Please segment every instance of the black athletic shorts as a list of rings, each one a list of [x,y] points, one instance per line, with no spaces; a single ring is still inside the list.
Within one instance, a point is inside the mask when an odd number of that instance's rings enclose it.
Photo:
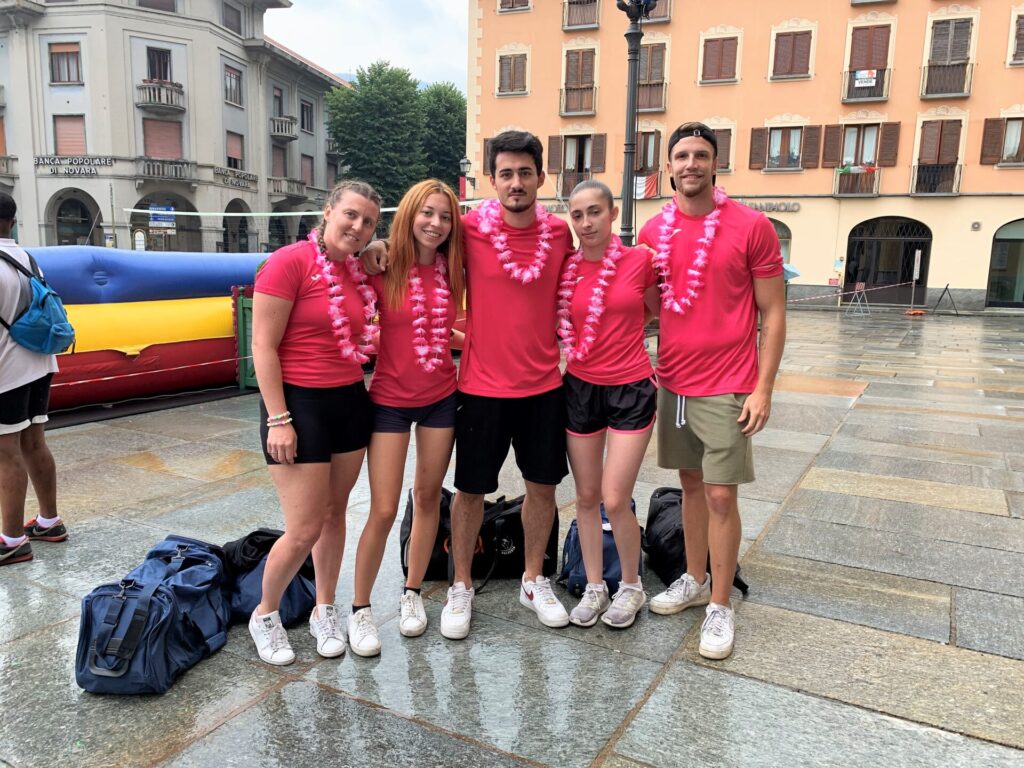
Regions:
[[[413,423],[426,428],[454,428],[457,402],[456,393],[454,393],[428,405],[413,407],[402,407],[375,405],[373,432],[392,433],[409,433]]]
[[[50,373],[38,379],[0,394],[0,434],[11,434],[20,432],[33,424],[41,424],[48,421],[48,402],[51,383],[54,374]]]
[[[330,463],[332,455],[346,453],[364,448],[368,445],[373,422],[373,407],[362,380],[352,384],[326,388],[311,388],[284,383],[283,388],[287,410],[290,411],[298,441],[295,463]],[[265,450],[269,429],[266,424],[268,413],[261,397],[260,406],[261,419],[260,430],[262,447],[267,464],[278,464]]]
[[[563,377],[567,411],[567,433],[576,436],[593,436],[606,430],[622,433],[639,433],[650,429],[654,422],[657,402],[657,387],[652,377],[635,382],[621,385],[602,385],[590,383],[580,379],[567,372]]]
[[[561,385],[553,390],[524,398],[502,398],[472,395],[458,391],[458,409],[456,415],[456,458],[455,487],[465,493],[478,494],[493,493],[498,487],[500,470],[511,446],[514,450],[517,464],[525,481],[556,486],[568,473],[566,454],[564,389]]]

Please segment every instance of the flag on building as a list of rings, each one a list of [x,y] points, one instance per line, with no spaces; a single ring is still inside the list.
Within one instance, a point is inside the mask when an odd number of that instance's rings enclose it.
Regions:
[[[634,194],[636,199],[645,199],[658,197],[659,193],[659,173],[656,172],[648,175],[637,175],[635,178],[635,189]]]
[[[877,166],[863,165],[855,165],[847,164],[837,169],[838,174],[852,174],[873,173],[877,170]]]

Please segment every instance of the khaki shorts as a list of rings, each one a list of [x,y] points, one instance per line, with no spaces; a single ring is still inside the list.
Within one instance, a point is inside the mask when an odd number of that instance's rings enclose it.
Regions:
[[[661,387],[658,394],[657,443],[658,465],[666,469],[702,469],[704,481],[711,484],[734,485],[755,481],[752,440],[741,432],[742,425],[737,421],[748,394],[730,394],[700,397],[682,397]]]

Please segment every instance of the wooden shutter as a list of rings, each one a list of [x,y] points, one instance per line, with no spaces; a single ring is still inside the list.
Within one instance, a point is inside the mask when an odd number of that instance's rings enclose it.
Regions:
[[[580,65],[580,85],[585,86],[593,86],[595,82],[595,49],[586,49],[581,52],[582,54]]]
[[[590,170],[595,173],[605,172],[606,156],[606,143],[607,135],[603,133],[592,135],[591,158],[591,165]]]
[[[888,51],[891,34],[891,27],[888,25],[874,26],[871,39],[870,52],[867,69],[884,69],[888,67]]]
[[[653,163],[652,172],[656,172],[660,166],[661,138],[661,131],[655,130],[653,134],[654,147],[653,152]]]
[[[5,131],[4,120],[2,115],[0,115],[0,157],[6,156],[6,146]]]
[[[55,154],[66,156],[78,156],[87,154],[86,147],[85,127],[84,116],[80,115],[63,115],[54,117]]]
[[[1016,24],[1015,43],[1013,57],[1013,61],[1017,62],[1024,61],[1024,13],[1016,18]]]
[[[839,167],[842,159],[843,137],[843,125],[834,124],[825,126],[823,147],[821,163],[821,167],[826,168],[834,168]]]
[[[929,64],[937,64],[962,63],[969,61],[970,45],[973,22],[972,19],[954,19],[933,22],[932,29],[932,41]]]
[[[717,141],[717,157],[716,170],[729,169],[731,166],[731,151],[732,133],[731,129],[716,129],[714,131]]]
[[[664,61],[666,48],[664,44],[641,45],[639,75],[639,82],[646,84],[660,83],[664,81]]]
[[[980,160],[980,164],[993,165],[1001,161],[1006,119],[998,118],[987,118],[984,123]]]
[[[749,159],[749,168],[755,170],[763,169],[766,165],[767,159],[767,145],[769,130],[766,128],[751,128],[751,141]]]
[[[484,139],[483,144],[483,173],[487,176],[493,176],[493,171],[491,167],[491,147],[492,139]]]
[[[738,38],[732,37],[722,39],[722,54],[721,75],[722,79],[735,79],[737,76],[736,70],[738,46]]]
[[[932,27],[932,33],[931,48],[929,60],[929,64],[941,64],[948,63],[952,24],[952,20],[942,20],[933,22]]]
[[[868,69],[885,69],[888,65],[888,49],[891,28],[887,25],[856,27],[852,31],[849,69],[854,71]]]
[[[704,43],[704,51],[702,73],[702,80],[709,81],[722,79],[721,71],[722,69],[722,39],[707,39]]]
[[[499,93],[506,93],[512,90],[512,56],[501,56],[499,59]]]
[[[49,52],[52,54],[67,53],[80,53],[80,44],[76,42],[70,43],[51,43],[49,46]]]
[[[226,153],[227,157],[237,159],[240,164],[244,161],[244,137],[240,134],[228,131],[226,134]]]
[[[941,164],[957,164],[958,158],[961,129],[961,122],[958,120],[943,120],[941,123],[941,135],[939,144],[938,161]]]
[[[809,74],[809,68],[812,33],[809,31],[794,33],[793,54],[793,62],[791,74],[798,75],[804,75]]]
[[[791,33],[780,33],[776,35],[773,68],[773,76],[784,76],[792,74],[793,46],[793,38]]]
[[[813,125],[815,126],[804,126],[802,132],[801,163],[801,167],[805,169],[817,168],[819,164],[819,160],[821,139],[821,126]]]
[[[149,158],[175,160],[182,159],[182,123],[175,121],[169,121],[150,119],[143,119],[144,155]]]
[[[921,131],[918,162],[923,165],[938,163],[939,146],[941,131],[941,121],[924,121],[921,127]]]
[[[287,176],[287,161],[285,148],[276,146],[272,147],[272,171],[271,176],[279,178],[283,178]]]
[[[580,84],[581,60],[582,50],[568,50],[566,54],[565,83],[566,88],[578,87]]]
[[[549,173],[559,173],[562,169],[562,136],[549,136],[548,147],[548,158],[547,169]]]
[[[309,186],[313,186],[314,182],[314,161],[312,157],[307,155],[302,155],[300,159],[301,161],[301,173],[303,183]]]
[[[512,61],[513,69],[512,73],[513,77],[512,90],[516,92],[524,92],[526,89],[526,54],[514,56]]]
[[[900,133],[900,122],[888,122],[880,124],[879,139],[877,157],[877,163],[879,167],[895,167],[897,163]]]
[[[969,62],[971,35],[973,22],[972,19],[957,19],[953,21],[952,35],[950,46],[949,61],[953,63]]]

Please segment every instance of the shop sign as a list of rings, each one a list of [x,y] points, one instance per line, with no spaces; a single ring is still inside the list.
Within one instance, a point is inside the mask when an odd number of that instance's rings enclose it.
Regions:
[[[780,212],[788,212],[795,213],[800,211],[800,202],[771,202],[749,201],[739,200],[745,205],[763,213]]]
[[[98,176],[98,167],[113,167],[113,157],[87,156],[35,156],[34,165],[38,168],[46,168],[51,175],[76,176]]]
[[[176,227],[176,223],[173,206],[164,206],[151,204],[149,208],[149,226],[151,230],[156,229],[163,230],[169,234],[173,234]]]
[[[219,167],[214,167],[213,171],[216,181],[226,186],[247,189],[256,184],[258,179],[257,175],[234,169]]]

